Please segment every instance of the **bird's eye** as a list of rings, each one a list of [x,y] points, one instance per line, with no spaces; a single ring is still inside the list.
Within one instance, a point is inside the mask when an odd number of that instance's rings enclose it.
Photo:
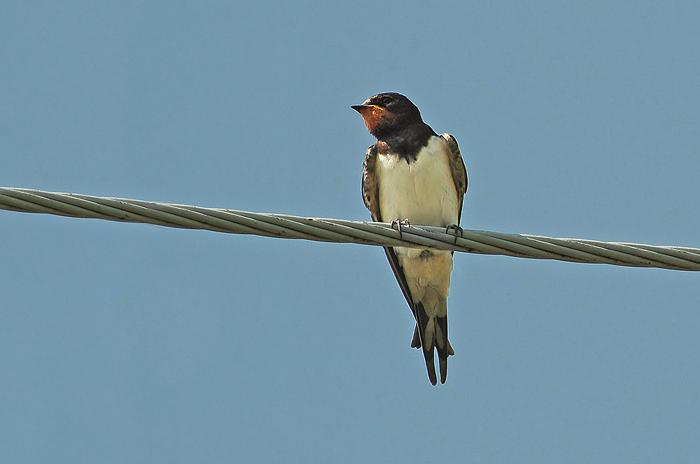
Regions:
[[[392,98],[388,96],[382,96],[379,100],[382,104],[386,105],[392,102]]]

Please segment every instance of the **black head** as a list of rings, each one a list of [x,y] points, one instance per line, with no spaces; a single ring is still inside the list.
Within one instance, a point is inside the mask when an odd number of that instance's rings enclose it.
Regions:
[[[360,105],[354,105],[351,107],[361,114],[368,129],[371,134],[380,139],[393,133],[414,125],[423,123],[419,110],[408,98],[401,94],[393,92],[388,92],[375,95],[367,99]]]

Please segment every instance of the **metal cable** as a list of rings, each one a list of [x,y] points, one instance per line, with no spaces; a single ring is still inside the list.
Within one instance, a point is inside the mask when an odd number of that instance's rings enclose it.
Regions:
[[[341,243],[352,243],[380,246],[399,246],[442,249],[463,252],[541,259],[640,267],[651,267],[679,270],[700,271],[700,249],[695,248],[610,242],[469,230],[456,237],[441,227],[411,225],[398,230],[390,224],[257,213],[223,209],[66,193],[49,192],[30,189],[0,187],[0,209],[19,212],[42,213],[81,218],[152,224],[168,227],[208,230],[218,232]]]

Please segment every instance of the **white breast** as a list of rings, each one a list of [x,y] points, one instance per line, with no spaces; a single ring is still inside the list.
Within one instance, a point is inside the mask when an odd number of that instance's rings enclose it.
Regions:
[[[416,160],[410,163],[395,154],[382,154],[378,155],[379,203],[382,219],[386,222],[408,219],[411,224],[424,225],[445,226],[458,223],[459,209],[459,201],[449,165],[448,156],[449,148],[445,140],[434,135],[417,155]]]

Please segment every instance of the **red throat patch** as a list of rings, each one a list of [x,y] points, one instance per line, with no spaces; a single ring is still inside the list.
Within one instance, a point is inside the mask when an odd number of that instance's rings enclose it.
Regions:
[[[367,128],[370,133],[373,133],[376,128],[386,116],[388,112],[383,108],[375,105],[371,105],[366,107],[361,110],[361,115]]]

